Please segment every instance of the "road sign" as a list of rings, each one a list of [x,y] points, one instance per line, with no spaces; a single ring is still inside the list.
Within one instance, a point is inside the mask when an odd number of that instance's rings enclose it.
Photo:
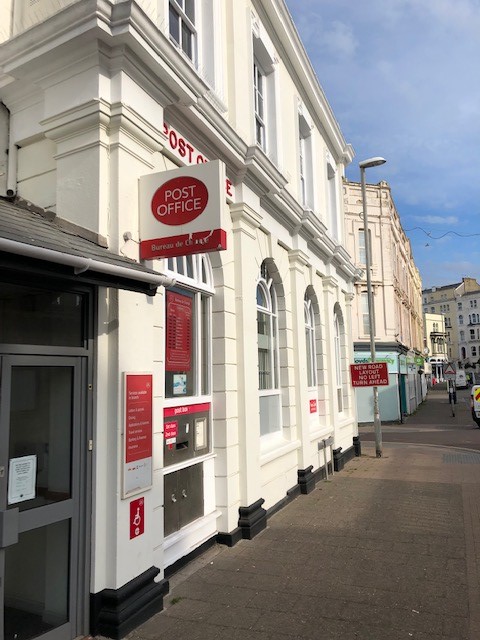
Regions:
[[[455,380],[456,374],[456,370],[453,364],[452,363],[448,363],[444,366],[443,371],[443,375],[446,380]]]
[[[386,362],[372,362],[374,363],[351,364],[350,367],[352,386],[355,387],[378,386],[387,386],[389,383],[388,367]]]

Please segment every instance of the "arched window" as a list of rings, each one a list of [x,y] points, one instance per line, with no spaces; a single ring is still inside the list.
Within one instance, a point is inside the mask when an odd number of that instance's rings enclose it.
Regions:
[[[280,407],[279,368],[278,319],[277,297],[274,284],[264,261],[257,283],[256,295],[257,307],[257,332],[258,354],[258,380],[260,411],[260,432],[261,436],[281,431]]]
[[[334,314],[334,347],[335,369],[335,379],[336,387],[337,405],[339,413],[343,411],[343,352],[343,345],[342,341],[343,335],[343,317],[339,308],[336,308]]]
[[[311,298],[305,293],[304,306],[305,332],[307,365],[307,385],[309,388],[317,386],[317,374],[316,351],[315,326],[315,322],[313,306]]]
[[[462,360],[466,358],[466,351],[465,347],[462,347],[461,350],[461,358]]]
[[[459,315],[458,320],[460,325],[463,325],[463,315]]]

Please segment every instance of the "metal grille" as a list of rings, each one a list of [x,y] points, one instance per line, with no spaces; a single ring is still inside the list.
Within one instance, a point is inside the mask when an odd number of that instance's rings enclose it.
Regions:
[[[443,455],[443,463],[450,464],[480,464],[480,454],[472,452],[473,453],[451,453]]]

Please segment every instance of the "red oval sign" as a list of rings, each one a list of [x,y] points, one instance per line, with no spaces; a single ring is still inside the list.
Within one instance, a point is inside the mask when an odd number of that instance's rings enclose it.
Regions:
[[[208,191],[206,185],[198,179],[188,176],[182,176],[170,180],[161,186],[155,193],[152,199],[151,207],[154,217],[163,224],[168,225],[176,226],[188,223],[196,219],[203,212],[207,205],[208,201]]]

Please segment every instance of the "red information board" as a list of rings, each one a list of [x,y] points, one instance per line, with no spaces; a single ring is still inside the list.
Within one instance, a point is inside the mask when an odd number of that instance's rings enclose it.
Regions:
[[[192,349],[192,319],[193,299],[189,296],[167,290],[166,299],[166,371],[185,372],[190,371],[192,357],[191,353]]]
[[[123,496],[131,495],[151,486],[152,482],[152,439],[153,426],[152,395],[153,378],[151,373],[124,373],[124,405],[125,409],[124,436],[124,483]]]
[[[127,374],[126,379],[126,413],[125,462],[131,462],[147,458],[152,456],[152,374]]]
[[[384,386],[388,386],[389,382],[388,366],[386,362],[375,362],[371,363],[354,364],[350,365],[351,379],[353,387]]]

